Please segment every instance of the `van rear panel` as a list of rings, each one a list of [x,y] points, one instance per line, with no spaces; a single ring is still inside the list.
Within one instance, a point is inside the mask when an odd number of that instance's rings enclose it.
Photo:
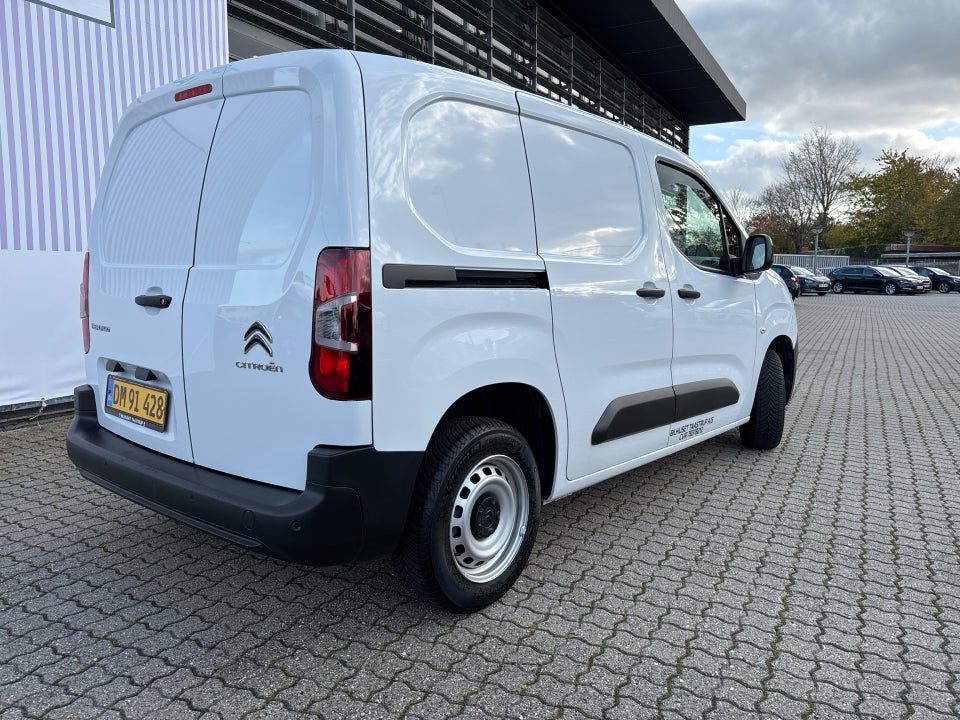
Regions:
[[[355,200],[365,196],[365,158],[362,153],[363,120],[350,112],[361,105],[359,70],[348,55],[345,62],[312,69],[270,66],[227,75],[224,84],[226,97],[207,169],[197,231],[196,252],[184,306],[185,387],[196,464],[274,485],[303,489],[308,452],[317,445],[354,446],[372,443],[370,401],[340,402],[320,397],[309,378],[315,274],[318,252],[326,246],[367,245],[365,207]],[[330,125],[341,127],[336,139]],[[352,181],[351,197],[344,192]]]
[[[139,102],[131,110],[120,127],[105,172],[91,226],[90,247],[91,258],[90,291],[91,350],[86,359],[88,380],[98,389],[100,423],[110,431],[145,446],[183,460],[192,459],[183,383],[181,344],[181,312],[189,269],[193,262],[195,228],[204,171],[222,104],[218,91],[179,106],[172,89]],[[140,413],[144,398],[133,400],[143,381],[162,392],[152,398],[152,413]],[[145,298],[169,298],[166,307],[144,306]],[[116,384],[127,379],[131,385]]]
[[[292,489],[304,489],[308,453],[318,445],[359,446],[372,444],[370,401],[336,402],[319,396],[309,377],[316,256],[327,246],[365,247],[369,244],[362,92],[359,68],[350,53],[336,52],[255,59],[220,68],[214,101],[173,102],[174,90],[158,91],[166,103],[162,114],[118,138],[118,160],[108,167],[97,235],[91,242],[91,318],[93,334],[87,377],[103,391],[124,379],[163,391],[170,410],[163,425],[116,414],[101,401],[98,413],[102,426],[136,443],[216,471]],[[136,300],[137,296],[170,295],[169,308],[143,307]],[[112,370],[116,361],[141,375]]]

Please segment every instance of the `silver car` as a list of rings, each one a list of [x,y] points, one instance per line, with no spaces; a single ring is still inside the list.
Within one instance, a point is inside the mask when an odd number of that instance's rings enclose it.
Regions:
[[[917,292],[924,293],[929,292],[932,288],[932,282],[930,278],[920,274],[906,266],[893,265],[891,266],[887,266],[900,274],[913,280],[919,284],[920,288]]]
[[[831,282],[829,278],[819,272],[796,266],[790,266],[790,268],[798,278],[801,294],[806,293],[816,293],[821,296],[826,294],[830,289]]]

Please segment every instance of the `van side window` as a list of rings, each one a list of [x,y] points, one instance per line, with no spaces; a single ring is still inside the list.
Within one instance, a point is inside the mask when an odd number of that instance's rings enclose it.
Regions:
[[[422,220],[443,240],[456,246],[493,251],[536,252],[533,214],[519,118],[517,114],[460,100],[448,99],[430,103],[416,112],[409,120],[405,129],[406,146],[404,164],[411,204]]]
[[[711,192],[693,176],[669,165],[658,163],[657,169],[670,238],[677,249],[693,263],[704,269],[728,271],[734,266],[734,260],[740,256],[740,237],[735,225],[727,215]]]
[[[730,260],[728,267],[733,268],[732,260],[739,260],[742,256],[742,238],[740,232],[731,217],[725,209],[721,207],[720,210],[726,237],[726,247],[727,255]]]
[[[618,259],[624,257],[642,238],[641,202],[633,155],[627,147],[619,143],[567,127],[525,117],[523,123],[537,225],[537,240],[539,253],[597,259]]]

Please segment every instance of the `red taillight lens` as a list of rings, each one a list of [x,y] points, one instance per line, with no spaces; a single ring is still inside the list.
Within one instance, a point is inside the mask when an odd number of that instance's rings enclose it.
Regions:
[[[85,252],[84,257],[82,275],[82,281],[80,287],[80,315],[82,326],[83,345],[85,354],[89,352],[90,344],[89,303],[89,252]]]
[[[370,250],[351,248],[327,248],[320,253],[317,263],[313,315],[313,331],[310,376],[316,390],[327,398],[342,400],[370,399],[372,383],[371,350],[371,307]]]
[[[177,102],[207,94],[212,92],[212,84],[205,84],[177,92],[174,97],[175,102]]]

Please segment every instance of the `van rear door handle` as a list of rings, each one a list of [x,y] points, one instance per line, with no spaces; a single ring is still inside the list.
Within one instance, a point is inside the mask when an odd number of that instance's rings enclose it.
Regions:
[[[645,298],[661,298],[666,294],[664,289],[654,287],[652,288],[643,287],[636,290],[636,294],[640,297]]]
[[[140,295],[135,298],[136,304],[143,307],[151,307],[163,309],[169,307],[172,301],[171,296],[159,294],[160,295]]]
[[[678,293],[679,297],[685,299],[696,299],[702,296],[700,292],[691,288],[679,288]]]

